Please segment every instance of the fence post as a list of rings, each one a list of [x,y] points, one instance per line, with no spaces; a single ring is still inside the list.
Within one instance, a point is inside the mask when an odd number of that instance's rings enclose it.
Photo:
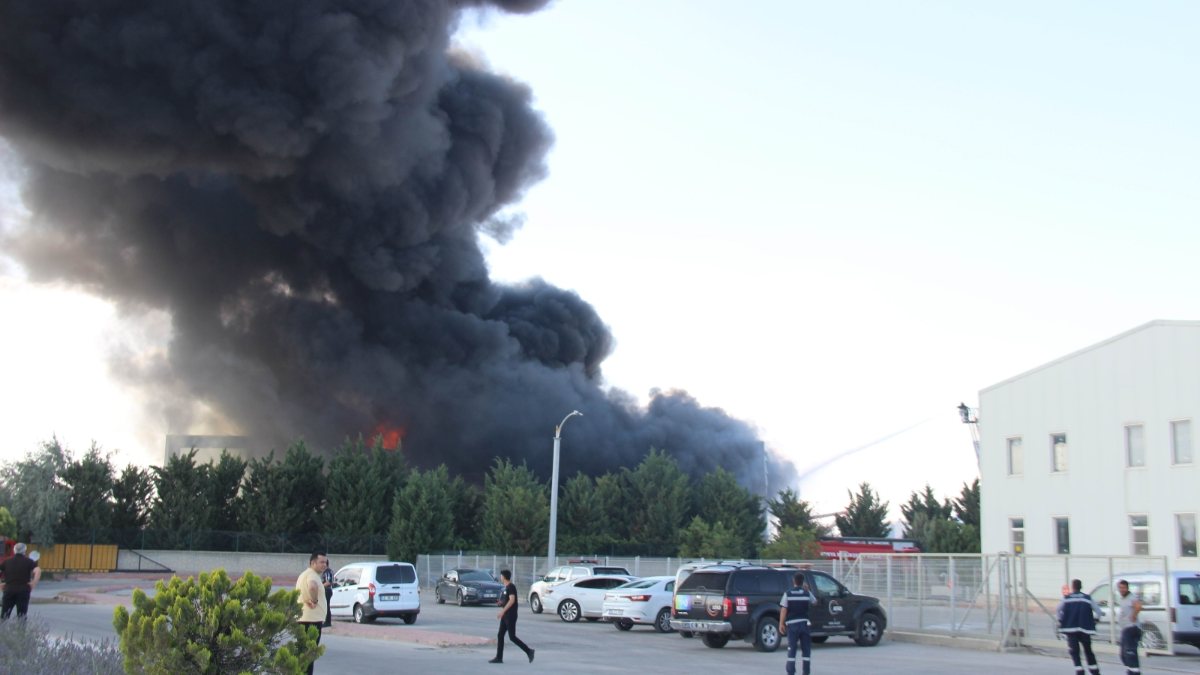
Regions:
[[[886,556],[886,568],[887,612],[889,617],[895,617],[893,606],[893,554]]]
[[[956,598],[957,590],[955,560],[955,555],[949,555],[949,571],[948,580],[950,599],[950,614],[952,635],[957,635],[958,631],[956,627]]]
[[[923,592],[924,584],[924,575],[923,562],[925,554],[919,553],[917,556],[917,587],[918,609],[918,628],[923,629],[924,627],[923,614],[925,601],[925,597]]]

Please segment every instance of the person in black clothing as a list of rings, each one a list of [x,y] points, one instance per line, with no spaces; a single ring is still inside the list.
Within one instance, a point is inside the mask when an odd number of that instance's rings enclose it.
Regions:
[[[804,572],[796,572],[793,578],[793,587],[784,593],[780,602],[780,632],[786,634],[788,646],[787,659],[785,668],[787,675],[795,675],[795,660],[798,642],[801,650],[803,675],[810,675],[811,659],[811,628],[809,620],[809,610],[815,599],[806,582]]]
[[[41,571],[36,560],[31,559],[25,555],[27,548],[26,543],[17,543],[14,548],[14,555],[0,563],[0,581],[3,585],[2,604],[0,604],[0,620],[8,620],[15,606],[19,620],[26,617],[31,593],[41,578]]]
[[[329,607],[332,594],[332,584],[334,576],[331,568],[328,564],[321,575],[327,606],[327,611],[324,623],[324,627],[331,627],[331,611]]]
[[[530,663],[534,660],[535,650],[529,647],[516,636],[516,627],[519,602],[516,588],[511,579],[511,570],[501,570],[501,581],[505,585],[504,594],[501,599],[501,608],[498,614],[500,622],[497,640],[497,656],[488,663],[503,663],[504,640],[506,632],[511,641],[525,652]]]
[[[1082,674],[1084,670],[1080,656],[1081,646],[1085,655],[1090,673],[1098,675],[1100,671],[1091,644],[1091,637],[1096,633],[1096,620],[1100,615],[1100,608],[1088,594],[1081,592],[1082,583],[1078,578],[1071,581],[1072,592],[1066,595],[1057,609],[1060,632],[1066,636],[1068,643],[1068,649],[1077,674]]]

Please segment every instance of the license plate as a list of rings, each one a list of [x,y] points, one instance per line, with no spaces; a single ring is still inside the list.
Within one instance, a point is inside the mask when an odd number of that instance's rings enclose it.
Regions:
[[[698,630],[705,627],[704,623],[699,622],[687,621],[681,622],[676,622],[680,624],[682,630]]]
[[[497,593],[485,593],[484,592],[483,597],[488,598],[493,598],[497,597]]]
[[[623,613],[619,610],[612,609],[604,611],[604,616],[621,616]]]
[[[379,596],[381,601],[399,601],[399,594],[382,594]]]

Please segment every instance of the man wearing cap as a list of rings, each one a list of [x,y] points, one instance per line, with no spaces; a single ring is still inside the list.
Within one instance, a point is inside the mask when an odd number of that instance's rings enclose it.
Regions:
[[[26,543],[17,543],[14,548],[14,555],[0,563],[0,583],[3,587],[2,602],[0,606],[0,620],[7,620],[16,606],[18,619],[26,617],[32,591],[40,580],[41,572],[37,562],[26,556],[27,547]]]

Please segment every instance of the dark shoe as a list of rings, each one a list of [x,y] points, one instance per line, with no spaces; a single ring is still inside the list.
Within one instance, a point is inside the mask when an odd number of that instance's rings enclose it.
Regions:
[[[534,659],[535,651],[535,650],[531,648],[527,654],[529,662],[532,663]]]
[[[489,659],[488,663],[496,664],[503,663],[502,659],[498,658],[494,658],[490,660]]]

